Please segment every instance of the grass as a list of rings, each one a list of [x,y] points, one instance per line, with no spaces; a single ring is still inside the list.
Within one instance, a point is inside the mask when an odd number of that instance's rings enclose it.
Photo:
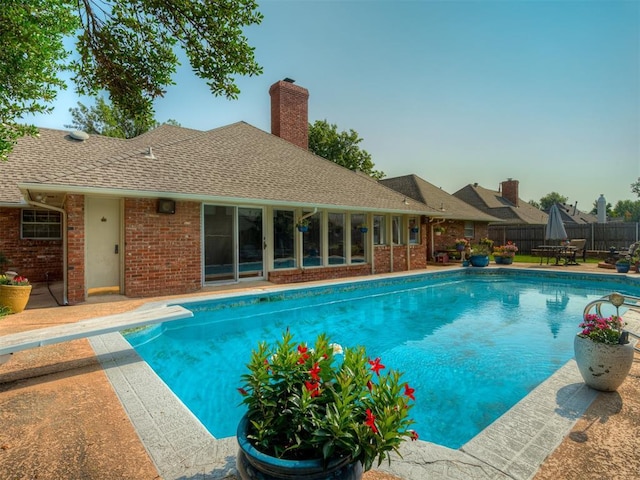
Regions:
[[[540,257],[532,255],[525,255],[517,254],[514,258],[514,263],[540,263]],[[597,258],[587,258],[585,263],[592,263],[597,264],[601,260]],[[582,262],[581,258],[579,261]]]

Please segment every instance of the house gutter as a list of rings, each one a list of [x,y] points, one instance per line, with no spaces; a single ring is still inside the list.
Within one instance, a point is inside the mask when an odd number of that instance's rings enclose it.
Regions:
[[[28,204],[49,210],[55,211],[61,213],[62,217],[62,233],[63,267],[63,296],[62,305],[66,306],[69,305],[67,295],[68,291],[67,286],[67,265],[68,261],[67,256],[67,215],[65,210],[54,206],[31,200],[28,200]]]

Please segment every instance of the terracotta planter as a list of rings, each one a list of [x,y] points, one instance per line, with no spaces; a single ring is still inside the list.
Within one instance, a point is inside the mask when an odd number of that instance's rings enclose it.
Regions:
[[[329,461],[325,467],[321,459],[307,460],[283,460],[263,453],[254,448],[245,435],[248,422],[246,415],[240,421],[237,432],[237,438],[239,446],[236,463],[240,479],[245,480],[279,480],[288,479],[311,480],[361,480],[363,473],[362,464],[358,462],[352,462],[349,457]]]
[[[575,359],[581,374],[586,384],[592,388],[602,391],[615,391],[624,381],[632,366],[634,355],[634,343],[629,343],[622,345],[611,345],[595,342],[588,338],[584,338],[576,335],[574,342]]]
[[[32,285],[0,285],[0,305],[7,307],[11,310],[12,313],[19,313],[24,310],[28,302],[32,288]]]

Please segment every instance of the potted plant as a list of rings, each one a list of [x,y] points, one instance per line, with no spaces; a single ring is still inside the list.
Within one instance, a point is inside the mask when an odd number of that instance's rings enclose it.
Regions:
[[[241,479],[256,478],[267,480],[286,478],[304,478],[358,479],[377,462],[378,466],[393,451],[397,452],[404,438],[418,439],[418,435],[408,427],[414,422],[408,415],[414,399],[414,389],[401,379],[401,373],[393,370],[382,372],[385,368],[380,358],[370,359],[363,347],[345,349],[331,342],[325,334],[318,335],[314,346],[295,342],[292,334],[287,329],[279,342],[269,345],[262,341],[252,353],[247,373],[242,376],[243,385],[239,390],[248,409],[238,428],[237,436],[240,449],[236,460]]]
[[[595,314],[586,314],[579,326],[582,330],[576,336],[574,340],[575,359],[579,370],[586,384],[592,388],[602,391],[615,391],[622,383],[629,372],[633,362],[634,354],[633,344],[629,343],[628,333],[622,331],[623,323],[622,318],[617,315],[605,318]]]
[[[440,226],[435,226],[434,229],[434,234],[438,236],[444,234],[446,230],[444,227]]]
[[[13,313],[20,313],[26,308],[32,288],[32,286],[27,278],[17,275],[16,276],[0,275],[0,306],[3,306],[7,308]]]
[[[507,244],[496,247],[493,252],[494,259],[496,264],[512,264],[515,254],[518,250],[518,247],[512,242],[508,240]]]
[[[300,218],[296,223],[296,225],[297,229],[301,232],[307,232],[309,227],[310,221],[306,218]]]
[[[487,238],[482,238],[478,244],[472,245],[470,253],[469,260],[472,266],[477,267],[486,267],[489,263],[489,256],[492,250],[493,241]]]
[[[461,239],[456,239],[454,243],[456,250],[460,252],[464,251],[469,245],[469,241],[465,238],[459,238]]]
[[[624,257],[626,258],[621,258],[616,261],[615,266],[618,273],[628,273],[630,269],[631,265],[631,259],[628,257]]]

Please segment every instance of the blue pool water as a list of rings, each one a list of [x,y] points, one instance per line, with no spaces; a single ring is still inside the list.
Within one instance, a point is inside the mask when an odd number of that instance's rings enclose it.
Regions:
[[[439,274],[317,288],[183,304],[194,312],[194,318],[154,326],[124,336],[135,349],[216,438],[233,436],[244,408],[237,390],[251,351],[261,340],[276,341],[288,326],[297,340],[312,343],[319,332],[327,332],[333,341],[345,346],[365,345],[371,357],[381,357],[382,363],[405,373],[404,378],[416,391],[415,407],[412,412],[420,438],[457,449],[504,413],[573,356],[573,339],[584,308],[588,302],[612,291],[633,294],[632,288],[620,284],[584,280],[583,277],[548,277],[521,274],[496,275]]]

